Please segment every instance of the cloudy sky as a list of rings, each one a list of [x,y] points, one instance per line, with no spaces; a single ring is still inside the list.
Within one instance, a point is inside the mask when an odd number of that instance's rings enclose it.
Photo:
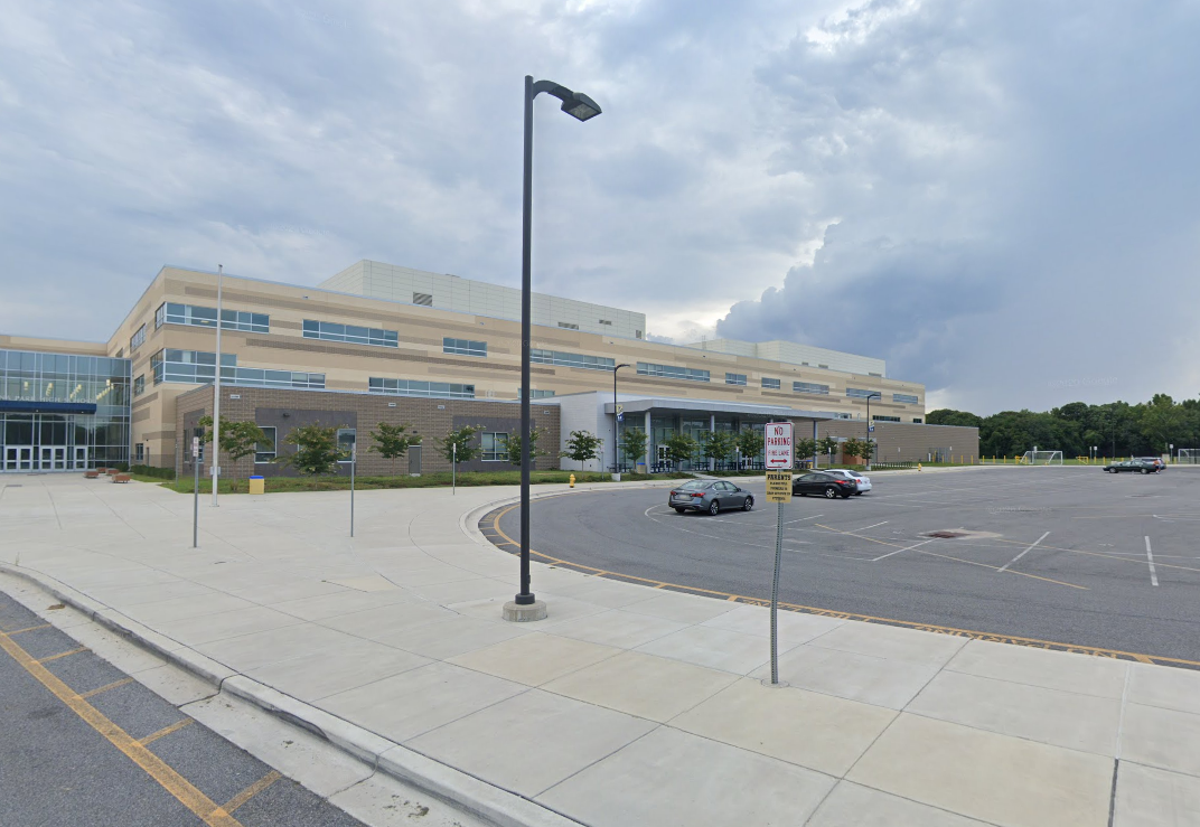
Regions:
[[[525,73],[591,94],[605,114],[584,124],[567,117],[547,98],[537,102],[535,179],[535,290],[645,311],[651,333],[682,343],[715,336],[760,340],[782,338],[886,358],[890,376],[926,383],[930,403],[985,412],[1074,401],[1142,400],[1158,391],[1195,398],[1200,383],[1200,3],[1025,2],[694,0],[465,0],[122,2],[0,0],[0,332],[104,340],[160,267],[167,263],[312,285],[362,257],[517,286],[520,272],[521,97]]]

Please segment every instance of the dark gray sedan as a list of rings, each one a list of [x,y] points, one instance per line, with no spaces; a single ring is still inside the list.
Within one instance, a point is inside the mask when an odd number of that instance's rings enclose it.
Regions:
[[[741,509],[749,512],[753,507],[754,499],[751,492],[725,480],[691,480],[671,490],[669,494],[669,505],[680,514],[691,509],[716,516],[721,509]]]

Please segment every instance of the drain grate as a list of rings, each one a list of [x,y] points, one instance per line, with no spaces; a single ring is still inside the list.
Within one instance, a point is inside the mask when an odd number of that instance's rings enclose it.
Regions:
[[[935,531],[924,535],[932,538],[951,539],[967,536],[965,532],[945,531]]]

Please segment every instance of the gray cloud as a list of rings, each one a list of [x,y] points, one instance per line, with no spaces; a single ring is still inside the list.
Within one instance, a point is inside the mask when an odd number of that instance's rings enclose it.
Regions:
[[[1157,390],[1195,396],[1196,226],[1197,12],[1194,4],[890,2],[804,4],[610,0],[556,4],[433,2],[83,3],[8,4],[0,32],[0,239],[7,253],[0,274],[0,331],[104,339],[163,263],[311,284],[362,257],[511,284],[519,280],[521,82],[525,73],[557,80],[595,96],[605,115],[581,125],[539,100],[536,123],[535,284],[542,290],[646,311],[655,336],[786,337],[887,358],[891,375],[928,383],[932,395],[979,410],[1057,404],[1072,396],[1142,398]],[[1160,336],[1127,334],[1129,317],[1154,317]]]

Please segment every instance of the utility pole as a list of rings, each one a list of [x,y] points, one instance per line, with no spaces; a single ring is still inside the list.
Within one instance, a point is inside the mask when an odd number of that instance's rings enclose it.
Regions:
[[[218,504],[218,493],[220,470],[219,464],[221,379],[222,358],[221,353],[222,305],[222,295],[223,265],[219,264],[217,284],[216,355],[213,414],[213,440],[214,450],[213,461],[210,465],[212,476],[212,504],[215,508]]]

